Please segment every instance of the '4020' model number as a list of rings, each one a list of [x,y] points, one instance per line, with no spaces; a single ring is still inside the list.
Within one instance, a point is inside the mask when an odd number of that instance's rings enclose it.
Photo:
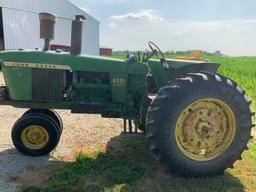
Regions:
[[[125,87],[126,81],[125,79],[121,78],[113,78],[112,81],[112,86],[123,87]]]

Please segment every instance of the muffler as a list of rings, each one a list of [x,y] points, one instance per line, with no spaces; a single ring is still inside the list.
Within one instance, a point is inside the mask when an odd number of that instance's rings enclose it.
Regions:
[[[82,46],[83,28],[83,23],[85,19],[86,21],[86,17],[82,15],[76,15],[75,20],[72,21],[72,26],[71,43],[71,54],[74,55],[80,55],[82,51]]]

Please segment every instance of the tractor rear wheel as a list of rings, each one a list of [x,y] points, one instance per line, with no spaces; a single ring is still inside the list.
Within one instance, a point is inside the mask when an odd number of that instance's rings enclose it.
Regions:
[[[177,173],[184,176],[195,177],[211,176],[221,174],[228,168],[233,166],[233,164],[236,160],[241,159],[241,153],[247,148],[247,144],[251,136],[250,136],[252,125],[252,113],[249,106],[251,102],[246,96],[245,93],[235,82],[220,75],[201,72],[203,73],[192,73],[183,78],[179,78],[171,82],[165,87],[161,89],[148,111],[146,123],[146,135],[149,139],[150,144],[150,148],[157,157],[172,170]]]
[[[29,114],[34,114],[34,113],[47,115],[48,116],[54,119],[58,125],[58,127],[61,135],[63,131],[63,124],[62,120],[60,116],[55,110],[49,109],[30,109],[28,110],[22,115],[25,116]]]
[[[25,155],[34,156],[42,156],[46,155],[52,151],[56,147],[58,143],[60,138],[60,134],[58,126],[54,120],[42,114],[29,114],[31,115],[22,116],[14,125],[12,129],[12,140],[14,145],[18,151]]]

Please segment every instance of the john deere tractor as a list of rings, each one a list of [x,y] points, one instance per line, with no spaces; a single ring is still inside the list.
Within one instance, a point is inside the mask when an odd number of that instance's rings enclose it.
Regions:
[[[82,26],[85,18],[78,15],[72,23],[71,53],[49,50],[50,40],[54,38],[54,25],[56,21],[56,16],[48,13],[40,13],[40,37],[46,41],[43,50],[25,50],[21,49],[1,52],[0,57],[5,82],[5,86],[0,88],[0,105],[10,105],[17,108],[25,108],[29,109],[17,120],[12,129],[12,139],[16,149],[25,155],[36,156],[45,156],[56,147],[60,139],[63,127],[61,117],[52,109],[65,109],[75,113],[100,114],[105,118],[119,118],[124,119],[125,131],[135,131],[140,130],[144,132],[149,141],[150,149],[160,161],[170,169],[181,175],[197,177],[210,176],[223,173],[225,169],[231,167],[235,161],[241,158],[241,154],[247,147],[252,126],[252,118],[253,114],[249,106],[251,102],[247,97],[244,90],[230,79],[216,73],[219,64],[203,61],[165,59],[160,49],[154,43],[148,42],[151,52],[140,59],[136,56],[131,56],[125,60],[121,60],[96,56],[81,55],[81,48]],[[160,58],[156,60],[151,58],[155,55]]]

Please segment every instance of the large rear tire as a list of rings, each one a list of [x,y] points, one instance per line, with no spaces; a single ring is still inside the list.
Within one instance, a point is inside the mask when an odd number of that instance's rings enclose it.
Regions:
[[[171,82],[165,87],[161,89],[148,111],[146,123],[146,134],[149,139],[150,144],[150,148],[157,157],[173,171],[184,176],[194,177],[211,176],[221,174],[228,168],[233,166],[233,164],[236,160],[241,159],[241,153],[247,148],[247,144],[249,140],[252,126],[252,113],[249,106],[251,102],[246,96],[245,93],[235,82],[220,75],[201,72],[203,73],[192,73],[184,78],[179,78]]]

